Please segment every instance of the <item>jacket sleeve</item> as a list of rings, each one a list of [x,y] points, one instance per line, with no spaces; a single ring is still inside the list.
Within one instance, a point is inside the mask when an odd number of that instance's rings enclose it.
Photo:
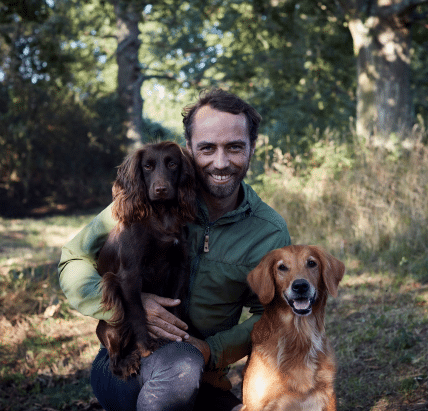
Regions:
[[[252,313],[250,318],[226,331],[219,332],[212,336],[206,339],[211,351],[210,363],[208,365],[208,369],[213,370],[223,369],[235,362],[250,354],[251,348],[251,341],[250,334],[254,324],[260,319],[262,312]]]
[[[206,342],[209,344],[211,352],[210,362],[207,367],[212,370],[217,370],[222,369],[250,354],[251,350],[251,339],[250,334],[254,325],[261,317],[264,310],[257,297],[252,291],[244,305],[250,308],[251,317],[227,330],[219,332],[211,336],[206,338]],[[275,241],[271,243],[271,247],[266,253],[274,249],[286,246],[291,244],[290,236],[288,230],[285,225],[285,229],[278,233]]]
[[[101,278],[96,269],[96,261],[97,255],[104,243],[109,233],[114,227],[116,223],[111,214],[111,205],[98,215],[71,240],[63,247],[60,261],[58,269],[60,285],[71,306],[83,314],[98,319],[108,320],[111,315],[107,312],[103,312],[101,305],[101,297],[100,282]]]

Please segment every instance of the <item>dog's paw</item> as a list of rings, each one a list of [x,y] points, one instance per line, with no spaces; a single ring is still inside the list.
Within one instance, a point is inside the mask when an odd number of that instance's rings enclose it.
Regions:
[[[140,357],[144,358],[149,356],[153,351],[154,350],[150,349],[149,345],[144,344],[140,343],[137,343],[137,351]]]

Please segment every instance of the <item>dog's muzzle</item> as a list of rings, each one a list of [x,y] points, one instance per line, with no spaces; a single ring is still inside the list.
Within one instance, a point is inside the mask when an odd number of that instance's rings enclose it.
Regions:
[[[295,314],[303,316],[308,315],[312,312],[312,307],[316,299],[316,290],[307,280],[299,279],[294,281],[288,289],[284,293],[285,299],[292,309]]]

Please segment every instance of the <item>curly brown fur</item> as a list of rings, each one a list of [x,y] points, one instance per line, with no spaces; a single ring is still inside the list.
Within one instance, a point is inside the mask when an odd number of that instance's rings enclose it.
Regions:
[[[141,357],[147,356],[162,343],[152,339],[148,334],[145,311],[141,299],[141,291],[184,301],[187,293],[189,273],[185,226],[195,218],[196,212],[194,168],[191,157],[184,149],[172,142],[164,142],[145,146],[126,158],[118,170],[117,178],[113,186],[113,201],[112,213],[118,224],[112,231],[100,252],[98,260],[98,271],[102,277],[102,304],[104,311],[112,311],[110,322],[100,321],[97,328],[98,337],[109,353],[111,371],[120,378],[125,379],[139,371]],[[181,318],[184,316],[183,303],[170,311]]]

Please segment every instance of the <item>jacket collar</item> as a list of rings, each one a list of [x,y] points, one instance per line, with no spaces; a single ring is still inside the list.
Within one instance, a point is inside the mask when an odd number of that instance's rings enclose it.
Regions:
[[[241,189],[244,195],[242,200],[240,204],[236,209],[229,212],[224,215],[217,220],[211,223],[211,225],[219,225],[233,223],[239,221],[244,218],[252,214],[252,210],[254,210],[259,202],[261,201],[259,197],[249,185],[241,181]],[[198,196],[197,201],[198,211],[197,222],[204,225],[210,224],[209,221],[208,210],[206,205],[202,198]]]

